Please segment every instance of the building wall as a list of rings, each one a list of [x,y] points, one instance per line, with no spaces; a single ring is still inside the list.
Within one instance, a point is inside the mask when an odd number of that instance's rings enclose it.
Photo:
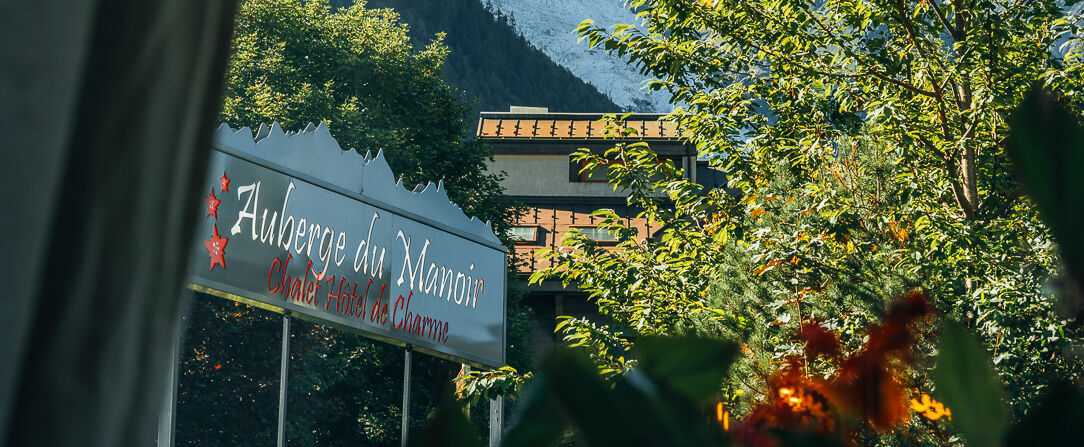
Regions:
[[[553,265],[551,261],[538,259],[538,251],[544,249],[558,250],[564,234],[574,228],[595,227],[601,219],[591,215],[596,209],[610,209],[625,219],[625,224],[637,229],[641,240],[651,236],[656,229],[645,219],[635,217],[637,210],[623,203],[600,204],[563,202],[565,203],[536,204],[530,205],[526,213],[517,222],[517,226],[537,227],[537,238],[533,241],[521,242],[513,247],[517,273],[528,274]],[[613,247],[613,243],[599,242],[600,246]]]
[[[614,191],[612,187],[606,183],[582,182],[572,182],[569,178],[569,155],[497,154],[487,169],[491,172],[505,172],[506,176],[502,183],[508,196],[559,196],[582,197],[625,197],[625,193],[621,191]]]
[[[560,341],[560,335],[553,332],[560,316],[585,317],[599,324],[609,324],[574,283],[565,287],[560,281],[547,281],[527,287],[527,278],[532,273],[551,266],[551,261],[538,259],[538,252],[543,249],[559,250],[563,234],[575,227],[596,227],[600,219],[590,215],[597,209],[610,208],[630,226],[637,229],[641,242],[659,230],[644,219],[635,217],[638,211],[627,205],[627,193],[604,182],[585,182],[577,175],[578,169],[570,165],[570,155],[583,147],[599,155],[619,141],[604,137],[601,114],[551,114],[535,111],[520,113],[483,113],[478,126],[478,137],[490,144],[495,154],[487,169],[491,172],[505,172],[503,184],[506,194],[526,205],[527,211],[515,225],[536,228],[536,239],[518,243],[513,248],[513,261],[518,279],[516,285],[525,289],[529,295],[524,302],[533,312],[532,345],[536,360]],[[645,141],[661,156],[669,158],[693,180],[697,180],[695,150],[681,140],[674,125],[660,120],[661,115],[638,115],[630,118],[632,127],[639,130],[629,141]],[[615,243],[599,242],[600,247],[617,249]]]

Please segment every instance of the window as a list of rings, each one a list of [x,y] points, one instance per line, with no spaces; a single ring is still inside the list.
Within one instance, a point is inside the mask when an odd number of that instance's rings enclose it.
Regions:
[[[610,166],[623,162],[614,160],[598,166],[594,170],[581,172],[584,167],[585,162],[576,162],[570,161],[570,182],[601,183],[605,183],[609,181],[608,173]],[[677,169],[682,169],[683,161],[681,156],[659,156],[658,163],[662,163],[668,160],[672,162]],[[651,180],[656,181],[663,179],[662,174],[657,174],[651,177]],[[684,179],[690,177],[683,175]]]
[[[511,226],[506,233],[507,237],[511,240],[518,243],[529,243],[537,241],[537,226]]]
[[[581,172],[584,166],[584,162],[574,161],[570,159],[569,164],[569,181],[574,183],[581,182],[587,182],[604,183],[608,181],[608,172],[609,164],[599,166],[589,172]]]
[[[617,235],[613,232],[609,230],[595,227],[575,227],[578,229],[588,238],[597,242],[617,242]]]
[[[609,164],[598,166],[592,170],[583,172],[580,174],[582,182],[608,182],[608,176]],[[581,164],[581,170],[583,167]]]

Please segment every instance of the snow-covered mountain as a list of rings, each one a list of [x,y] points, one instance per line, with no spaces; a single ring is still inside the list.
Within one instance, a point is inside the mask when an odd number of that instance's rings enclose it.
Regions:
[[[572,32],[584,19],[591,19],[598,25],[608,26],[619,23],[638,24],[638,20],[632,12],[624,8],[622,0],[478,0],[485,4],[490,3],[494,9],[514,18],[517,30],[533,45],[559,64],[569,69],[573,74],[594,86],[618,105],[637,112],[668,112],[672,110],[667,93],[650,92],[643,88],[646,77],[622,60],[601,50],[590,50],[585,42],[577,42],[578,37]]]

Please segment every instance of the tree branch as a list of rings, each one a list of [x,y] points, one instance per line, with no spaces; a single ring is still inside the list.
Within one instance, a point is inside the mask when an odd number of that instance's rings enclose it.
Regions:
[[[880,79],[891,83],[914,93],[930,97],[937,98],[938,96],[935,91],[924,90],[909,84],[895,79],[881,73],[874,69],[870,69],[866,73],[874,76]]]
[[[944,14],[940,9],[937,3],[937,0],[928,0],[931,6],[939,20],[945,29],[955,41],[960,39]]]
[[[975,218],[977,214],[974,205],[970,202],[959,177],[959,169],[956,163],[957,159],[954,154],[940,150],[928,140],[920,135],[919,140],[925,146],[934,152],[941,155],[946,167],[948,171],[948,177],[953,194],[955,200],[959,209],[963,212],[965,218],[970,220]]]

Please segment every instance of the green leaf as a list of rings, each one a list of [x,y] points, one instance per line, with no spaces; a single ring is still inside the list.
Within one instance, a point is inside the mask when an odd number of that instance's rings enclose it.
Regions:
[[[618,404],[616,397],[602,380],[595,365],[581,353],[558,347],[547,356],[535,380],[523,394],[520,410],[513,426],[506,435],[504,445],[510,446],[527,445],[551,445],[566,426],[573,428],[585,443],[592,446],[615,445],[637,445],[635,431],[617,429],[637,419],[637,415],[624,406]],[[558,422],[554,415],[559,415],[564,423]]]
[[[1078,445],[1081,441],[1079,428],[1075,422],[1084,421],[1084,393],[1078,385],[1060,381],[1051,385],[1041,398],[1037,406],[1030,411],[1022,420],[1011,429],[1005,444],[1012,447],[1019,446],[1057,446]]]
[[[641,370],[663,387],[673,390],[698,403],[708,402],[718,390],[737,352],[737,347],[734,343],[714,338],[683,336],[681,337],[643,337],[637,344],[638,365]]]
[[[407,445],[412,447],[445,445],[466,446],[484,446],[483,442],[465,416],[459,403],[453,399],[449,399],[438,409],[436,414],[423,429],[410,434]]]
[[[1007,425],[1009,415],[999,380],[994,372],[988,355],[979,343],[961,327],[949,322],[942,330],[934,376],[937,397],[952,411],[951,421],[972,447],[998,446]]]
[[[1062,250],[1062,254],[1074,278],[1080,281],[1084,276],[1084,232],[1079,231],[1080,224],[1084,222],[1084,208],[1079,207],[1084,201],[1084,182],[1080,182],[1080,173],[1084,168],[1084,129],[1078,124],[1077,117],[1063,106],[1050,93],[1040,89],[1033,89],[1015,112],[1008,148],[1029,195],[1036,204]]]
[[[512,419],[508,429],[502,436],[502,446],[508,447],[521,446],[543,446],[557,444],[566,429],[566,424],[561,420],[560,415],[555,409],[548,393],[548,379],[544,373],[540,373],[523,391],[517,405],[516,415]]]

